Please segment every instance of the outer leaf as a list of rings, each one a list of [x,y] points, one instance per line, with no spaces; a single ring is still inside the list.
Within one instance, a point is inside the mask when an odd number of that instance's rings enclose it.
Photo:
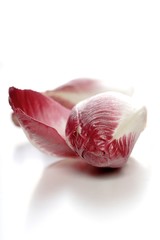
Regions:
[[[64,106],[70,109],[79,102],[83,100],[96,94],[108,91],[116,91],[124,93],[128,95],[132,95],[133,90],[130,86],[130,88],[126,87],[119,87],[110,85],[106,86],[106,83],[103,82],[99,80],[83,78],[81,79],[77,79],[70,81],[67,83],[53,90],[47,91],[43,93],[60,103]]]
[[[51,154],[56,154],[60,156],[71,156],[76,155],[72,151],[67,145],[64,139],[64,131],[66,122],[69,115],[70,111],[62,106],[58,103],[54,101],[40,93],[34,91],[28,90],[20,90],[12,87],[9,91],[9,101],[15,114],[17,118],[19,123],[25,132],[31,143],[41,150]]]

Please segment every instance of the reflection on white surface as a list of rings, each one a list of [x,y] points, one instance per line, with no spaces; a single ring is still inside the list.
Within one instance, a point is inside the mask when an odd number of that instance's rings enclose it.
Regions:
[[[73,238],[80,228],[86,228],[86,224],[92,223],[94,228],[100,224],[112,226],[112,221],[119,220],[132,211],[143,201],[146,194],[146,189],[150,173],[149,169],[144,167],[131,157],[125,167],[121,169],[98,169],[89,165],[78,159],[63,159],[57,162],[53,159],[42,154],[36,150],[29,144],[18,145],[14,152],[14,165],[12,171],[8,170],[8,180],[6,186],[9,189],[4,191],[9,201],[5,203],[7,210],[8,224],[12,226],[11,233],[20,238],[26,236],[26,239],[33,239],[37,236],[40,240],[45,238],[51,239],[58,235],[60,240],[65,237],[65,234],[70,234]],[[84,231],[78,234],[77,239],[81,239],[84,235]],[[90,235],[87,230],[86,237]],[[93,235],[93,239],[97,238]],[[63,225],[63,231],[61,228]]]
[[[31,205],[32,209],[36,209],[39,207],[40,212],[46,204],[53,203],[54,199],[62,193],[67,193],[78,206],[83,208],[82,210],[90,213],[95,213],[110,214],[110,212],[119,211],[122,207],[124,208],[131,204],[136,204],[145,189],[145,180],[148,175],[148,169],[145,169],[141,166],[134,160],[130,158],[130,162],[122,169],[115,170],[99,169],[94,168],[80,161],[74,159],[72,160],[64,160],[45,169],[41,178],[33,194]]]

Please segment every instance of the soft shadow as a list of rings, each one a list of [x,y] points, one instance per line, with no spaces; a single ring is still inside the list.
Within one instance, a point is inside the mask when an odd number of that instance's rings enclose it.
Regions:
[[[132,158],[130,158],[127,164],[123,168],[119,169],[96,168],[89,165],[85,163],[79,159],[66,159],[59,162],[50,166],[44,170],[42,177],[39,182],[36,188],[31,201],[30,206],[30,213],[33,213],[35,211],[41,212],[51,204],[54,204],[54,200],[59,196],[63,196],[62,194],[67,192],[72,198],[72,201],[79,207],[88,211],[107,212],[112,210],[116,211],[123,208],[134,204],[142,198],[149,176],[149,170],[141,166],[137,161]]]
[[[46,167],[54,163],[55,163],[61,159],[45,154],[34,147],[32,144],[28,143],[24,143],[19,145],[18,145],[15,150],[14,155],[14,159],[18,164],[22,164],[26,161],[30,161],[31,159],[31,158],[40,162]]]

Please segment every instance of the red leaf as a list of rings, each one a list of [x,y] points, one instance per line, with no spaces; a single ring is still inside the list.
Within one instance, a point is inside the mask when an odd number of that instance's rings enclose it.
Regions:
[[[53,100],[47,97],[40,93],[30,90],[20,90],[12,87],[9,91],[9,101],[21,126],[25,132],[30,141],[34,145],[45,152],[52,154],[56,154],[60,156],[75,156],[74,152],[68,147],[64,139],[65,134],[64,131],[67,119],[69,115],[70,111]]]
[[[53,90],[48,91],[44,92],[44,94],[55,100],[64,106],[70,109],[79,102],[87,98],[97,94],[100,93],[113,90],[115,91],[122,92],[128,95],[132,94],[133,89],[128,87],[107,86],[106,85],[105,83],[99,80],[90,79],[84,78],[80,79],[76,79],[71,81]]]

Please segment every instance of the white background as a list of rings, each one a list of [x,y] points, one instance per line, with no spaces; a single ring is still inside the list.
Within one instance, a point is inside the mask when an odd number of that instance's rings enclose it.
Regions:
[[[0,156],[0,239],[4,240],[67,239],[102,239],[124,239],[160,239],[159,225],[160,207],[160,173],[159,137],[160,129],[160,96],[159,92],[160,68],[160,8],[159,1],[144,1],[140,0],[130,1],[93,1],[84,0],[78,1],[51,1],[47,0],[43,1],[30,0],[26,1],[18,1],[0,0],[0,135],[1,139]],[[126,166],[122,170],[113,172],[99,172],[90,167],[86,168],[80,167],[71,160],[63,160],[57,164],[53,164],[56,160],[41,153],[29,144],[23,132],[12,124],[10,117],[11,110],[8,101],[8,87],[13,86],[20,88],[29,88],[39,91],[53,88],[69,80],[80,77],[91,77],[105,80],[106,84],[131,85],[135,87],[135,96],[144,102],[148,110],[148,120],[146,128],[139,139]]]

